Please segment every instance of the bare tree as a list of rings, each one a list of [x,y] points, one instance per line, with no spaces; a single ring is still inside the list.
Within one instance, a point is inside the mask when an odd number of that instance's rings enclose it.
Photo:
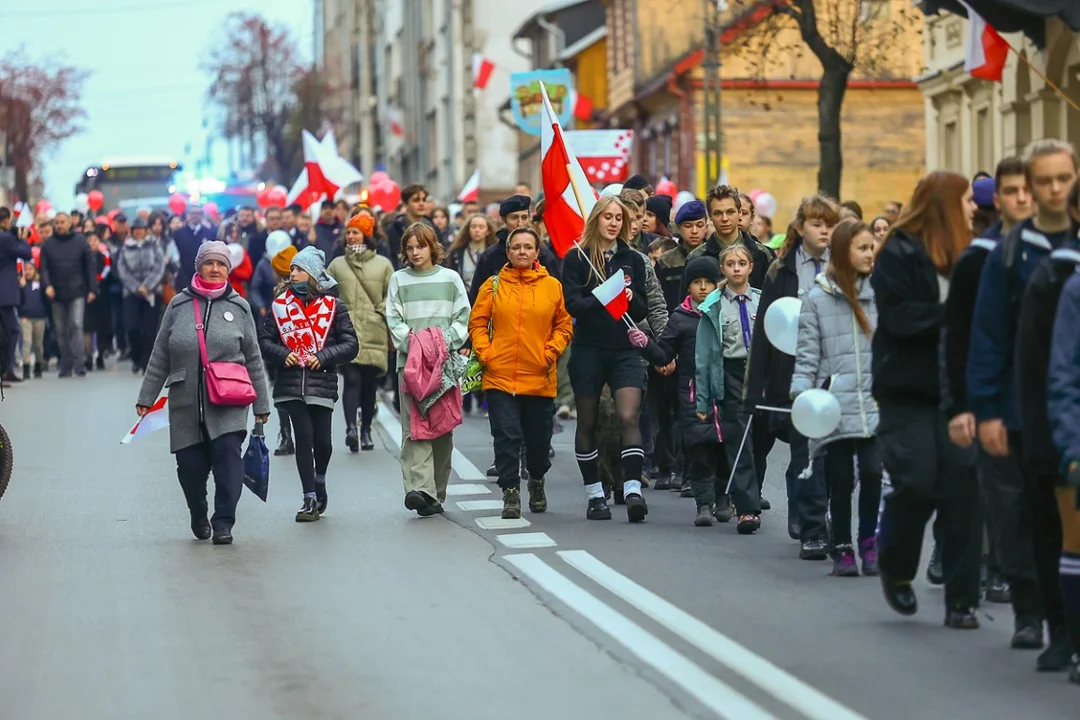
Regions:
[[[0,57],[0,129],[7,138],[8,163],[15,168],[17,196],[24,200],[28,197],[28,179],[32,169],[38,165],[45,154],[54,150],[63,141],[84,130],[81,122],[86,116],[82,103],[82,89],[88,73],[74,67],[48,60],[32,61],[24,47]]]
[[[864,74],[886,77],[893,74],[899,41],[918,21],[917,11],[885,0],[735,0],[729,4],[734,16],[752,14],[768,7],[769,13],[753,30],[742,35],[733,46],[723,48],[725,53],[739,53],[748,58],[759,75],[764,75],[767,68],[774,67],[777,57],[799,55],[807,48],[820,62],[822,70],[818,93],[819,157],[818,190],[839,198],[843,168],[841,115],[849,78],[857,69]],[[783,30],[793,26],[798,30],[799,42],[792,44],[783,42]]]

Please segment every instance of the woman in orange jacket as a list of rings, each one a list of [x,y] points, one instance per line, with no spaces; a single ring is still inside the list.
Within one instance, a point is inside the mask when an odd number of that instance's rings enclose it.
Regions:
[[[482,285],[473,306],[468,327],[473,349],[483,369],[483,388],[487,400],[499,485],[503,490],[503,518],[514,519],[521,516],[519,449],[525,445],[530,511],[540,514],[547,509],[543,478],[551,465],[548,455],[553,429],[554,399],[557,393],[556,363],[573,336],[572,320],[565,307],[561,284],[538,263],[540,239],[532,228],[522,227],[511,232],[506,243],[509,264]]]

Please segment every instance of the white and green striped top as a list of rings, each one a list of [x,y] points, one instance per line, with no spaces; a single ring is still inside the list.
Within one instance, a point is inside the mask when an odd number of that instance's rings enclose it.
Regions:
[[[468,338],[468,322],[471,310],[466,290],[459,274],[447,268],[437,266],[431,270],[419,272],[407,267],[395,272],[390,279],[386,304],[386,318],[394,345],[397,350],[397,370],[403,369],[407,359],[409,334],[433,327],[449,329],[453,342],[449,350],[453,353],[463,346]]]

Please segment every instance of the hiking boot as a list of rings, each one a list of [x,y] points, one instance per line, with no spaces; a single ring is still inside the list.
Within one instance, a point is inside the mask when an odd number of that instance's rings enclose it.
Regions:
[[[927,581],[932,585],[939,586],[944,584],[944,572],[939,544],[935,543],[929,563],[926,572]]]
[[[319,520],[319,513],[316,498],[305,496],[303,502],[301,509],[296,513],[295,522],[313,522]]]
[[[737,532],[742,535],[750,535],[760,529],[761,523],[760,515],[754,514],[743,514],[738,517]]]
[[[632,523],[638,523],[643,522],[648,513],[648,508],[645,500],[641,494],[637,493],[625,494],[625,503],[627,507],[628,520]]]
[[[605,499],[603,498],[589,498],[587,512],[586,516],[588,520],[608,520],[612,519],[612,513]]]
[[[833,575],[837,577],[859,577],[859,569],[855,559],[855,554],[852,546],[847,545],[835,547],[834,556]]]
[[[1012,594],[1010,586],[999,574],[995,572],[990,575],[987,583],[984,597],[987,602],[1001,604],[1010,604],[1012,601]]]
[[[371,433],[370,428],[361,428],[360,433],[360,449],[363,451],[371,451],[375,449],[375,447]]]
[[[1058,672],[1066,670],[1072,662],[1072,650],[1066,634],[1063,628],[1050,628],[1050,645],[1038,657],[1036,663],[1036,670],[1040,672]]]
[[[289,425],[289,431],[283,427],[279,432],[279,445],[274,452],[274,456],[286,456],[295,454],[295,449],[291,433],[291,425]]]
[[[716,520],[721,523],[726,523],[730,521],[734,515],[729,496],[720,496],[716,505],[713,513]]]
[[[828,549],[825,540],[816,539],[802,542],[799,557],[804,560],[817,561],[826,560],[828,557]]]
[[[877,547],[876,538],[869,538],[860,542],[860,548],[859,553],[862,564],[862,574],[865,576],[875,576],[879,573],[877,561]]]
[[[713,519],[712,514],[713,510],[710,505],[702,505],[697,508],[697,513],[693,524],[698,527],[708,527],[713,525]]]
[[[1010,646],[1014,649],[1033,650],[1042,649],[1044,645],[1043,630],[1043,624],[1041,618],[1034,616],[1020,616],[1015,619],[1015,629]]]
[[[909,616],[916,614],[918,608],[917,599],[910,582],[895,580],[883,573],[879,574],[884,596],[887,603],[893,610],[902,615]]]
[[[547,511],[547,500],[545,490],[545,478],[530,478],[528,481],[528,491],[529,495],[528,504],[530,512],[539,514]]]
[[[654,489],[659,490],[671,490],[675,484],[675,477],[674,473],[663,473],[658,475],[657,483],[654,485]]]
[[[354,423],[347,426],[345,442],[350,452],[355,453],[359,451],[359,444],[357,427]]]
[[[965,606],[956,606],[947,611],[944,622],[944,626],[956,629],[962,629],[967,630],[978,629],[980,625],[973,608]]]
[[[520,519],[521,515],[521,500],[519,488],[504,488],[503,493],[503,507],[501,515],[502,519]]]

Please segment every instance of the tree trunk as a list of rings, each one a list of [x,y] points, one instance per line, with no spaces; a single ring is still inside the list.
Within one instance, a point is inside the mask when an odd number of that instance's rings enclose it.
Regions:
[[[820,192],[839,200],[843,167],[841,127],[841,113],[849,76],[851,71],[848,67],[830,68],[828,63],[825,67],[819,87],[818,109],[819,119],[819,148],[820,158],[818,178],[818,188]]]

